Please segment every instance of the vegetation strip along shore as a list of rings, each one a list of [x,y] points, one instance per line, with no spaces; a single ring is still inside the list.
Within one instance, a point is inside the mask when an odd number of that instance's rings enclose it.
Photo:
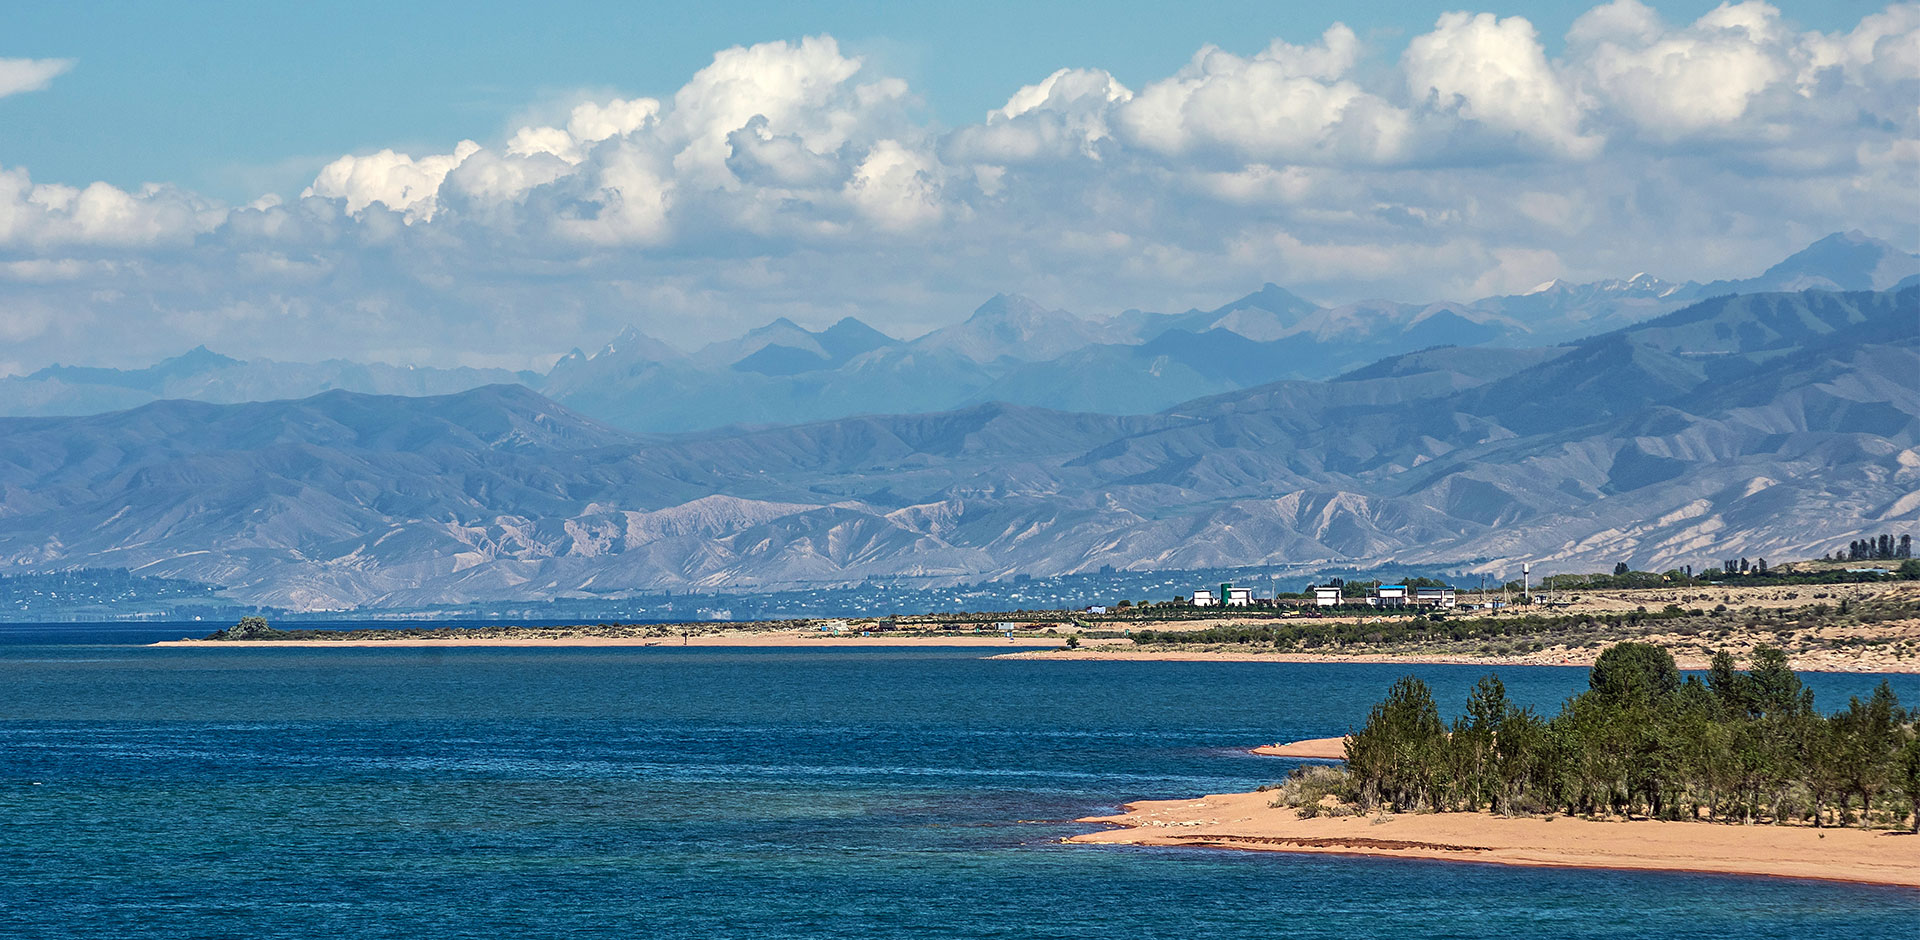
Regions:
[[[1762,647],[1745,672],[1726,654],[1717,655],[1707,676],[1682,679],[1671,655],[1656,646],[1629,642],[1610,647],[1597,658],[1586,689],[1548,719],[1511,704],[1498,677],[1487,675],[1473,689],[1464,712],[1450,727],[1443,722],[1428,687],[1411,675],[1396,682],[1351,736],[1256,748],[1254,752],[1299,758],[1332,756],[1337,742],[1346,766],[1303,765],[1276,787],[1191,801],[1130,804],[1124,814],[1086,819],[1128,828],[1074,837],[1071,841],[1301,850],[1346,850],[1445,857],[1477,852],[1506,863],[1692,870],[1842,879],[1920,887],[1920,712],[1903,708],[1887,683],[1824,716],[1779,649]],[[1352,830],[1360,823],[1383,828],[1364,838]]]

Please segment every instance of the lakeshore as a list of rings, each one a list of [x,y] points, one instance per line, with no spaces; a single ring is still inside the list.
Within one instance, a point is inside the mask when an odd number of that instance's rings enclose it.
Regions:
[[[1569,594],[1567,603],[1584,609],[1546,607],[1495,612],[1458,610],[1425,622],[1403,612],[1251,610],[1200,614],[1189,609],[1137,609],[1121,614],[1094,615],[1070,611],[902,615],[897,617],[553,626],[496,625],[458,628],[376,621],[352,630],[268,630],[262,635],[185,637],[155,646],[408,647],[639,647],[706,646],[829,648],[968,647],[999,651],[997,658],[1079,661],[1229,662],[1588,667],[1608,644],[1632,639],[1668,649],[1682,669],[1703,670],[1719,650],[1746,662],[1761,645],[1780,648],[1799,672],[1920,673],[1920,582],[1715,588],[1711,593],[1650,589]],[[1681,611],[1680,603],[1720,605]]]
[[[1599,649],[1571,647],[1508,655],[1413,650],[1290,652],[1240,646],[1138,646],[1124,638],[1096,637],[1069,646],[1068,637],[1080,635],[1071,630],[1054,635],[920,633],[908,632],[835,634],[803,629],[727,629],[716,632],[665,635],[643,631],[602,633],[564,628],[487,628],[339,631],[336,637],[312,630],[297,638],[229,640],[185,637],[148,644],[153,647],[214,648],[697,647],[830,648],[834,649],[954,647],[1001,651],[987,654],[992,659],[1097,662],[1220,662],[1591,667]],[[1789,655],[1790,666],[1801,672],[1920,673],[1920,660],[1903,649],[1882,646],[1795,651]],[[1688,651],[1682,638],[1650,636],[1648,642],[1670,642],[1680,669],[1705,670],[1712,656],[1704,650]],[[1745,660],[1754,642],[1731,642],[1727,648]]]
[[[18,835],[0,936],[126,937],[129,912],[217,883],[217,897],[168,909],[179,936],[233,933],[237,909],[255,934],[310,934],[318,903],[337,909],[341,934],[373,915],[424,940],[483,934],[500,924],[496,906],[450,914],[436,886],[449,885],[588,935],[728,936],[764,924],[751,940],[803,938],[881,907],[908,913],[868,934],[1018,938],[1094,939],[1115,930],[1207,940],[1274,935],[1345,936],[1421,936],[1449,923],[1516,940],[1624,940],[1637,936],[1741,937],[1769,929],[1814,940],[1906,937],[1920,911],[1920,891],[1833,882],[1692,877],[1268,853],[1061,845],[1057,841],[1098,827],[1071,820],[1116,812],[1119,800],[1248,790],[1285,774],[1291,762],[1221,754],[1207,742],[1268,743],[1342,732],[1398,667],[1130,667],[1122,695],[1092,667],[991,662],[978,650],[732,651],[718,647],[683,650],[385,650],[114,650],[69,646],[0,646],[0,730],[27,744],[0,753],[14,785],[0,790]],[[1553,703],[1585,683],[1578,670],[1531,670],[1508,678],[1516,699]],[[706,863],[738,873],[740,891],[687,890],[689,838]],[[1469,670],[1439,670],[1434,679],[1448,702],[1466,694]],[[1865,680],[1820,679],[1825,700],[1866,691]],[[1920,679],[1895,677],[1903,700],[1920,701]],[[506,926],[531,937],[555,932],[525,919]],[[1056,927],[1089,911],[1087,929]],[[106,852],[102,833],[131,833]]]
[[[1920,673],[1920,582],[1885,582],[1867,584],[1760,586],[1704,590],[1646,589],[1562,593],[1566,600],[1491,614],[1469,610],[1448,611],[1423,634],[1395,636],[1404,621],[1380,614],[1340,613],[1268,621],[1215,619],[1141,624],[1139,629],[1155,631],[1149,642],[1094,637],[1074,648],[1009,653],[1013,658],[1124,661],[1414,664],[1589,667],[1611,643],[1629,640],[1653,644],[1670,652],[1682,670],[1704,670],[1718,651],[1747,662],[1761,646],[1782,649],[1792,669],[1805,672]],[[1317,631],[1323,636],[1312,643],[1281,639],[1284,634],[1305,637]],[[1462,621],[1484,629],[1455,633]]]
[[[401,648],[496,647],[710,647],[824,648],[828,649],[962,647],[1013,649],[1063,645],[1065,637],[1019,637],[1010,640],[1003,635],[841,635],[793,630],[757,631],[744,630],[681,636],[601,635],[554,631],[544,628],[507,628],[495,631],[475,630],[444,630],[386,637],[354,636],[344,631],[340,639],[312,639],[214,640],[186,638],[149,644],[154,647],[329,648],[397,647]]]
[[[1250,753],[1261,756],[1343,761],[1346,757],[1346,736],[1304,740],[1260,746],[1250,749]]]
[[[1600,649],[1564,647],[1517,655],[1414,651],[1349,652],[1293,652],[1226,646],[1178,646],[1151,648],[1089,640],[1078,648],[1037,649],[1003,653],[996,659],[1133,662],[1339,663],[1368,664],[1591,667]],[[1920,673],[1920,659],[1903,650],[1854,648],[1850,649],[1796,651],[1789,654],[1789,664],[1798,672]],[[1670,648],[1680,669],[1694,671],[1706,669],[1711,661],[1710,651],[1690,651],[1677,643]],[[1754,644],[1728,644],[1728,650],[1741,660],[1749,658]],[[1663,638],[1654,636],[1636,638],[1662,646]]]
[[[1510,818],[1483,813],[1436,813],[1302,818],[1294,809],[1271,806],[1271,792],[1213,794],[1192,800],[1145,801],[1126,804],[1118,815],[1087,817],[1078,822],[1114,827],[1066,838],[1074,844],[1220,848],[1241,850],[1340,854],[1526,866],[1690,872],[1810,879],[1920,888],[1920,836],[1893,831],[1641,820],[1599,821],[1570,817]]]

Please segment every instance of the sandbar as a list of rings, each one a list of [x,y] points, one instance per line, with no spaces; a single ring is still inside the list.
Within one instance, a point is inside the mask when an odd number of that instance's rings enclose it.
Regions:
[[[1250,749],[1251,754],[1266,756],[1345,761],[1347,737],[1328,737],[1261,746]]]
[[[1510,818],[1483,813],[1415,814],[1302,818],[1294,809],[1272,807],[1269,791],[1210,795],[1194,800],[1146,801],[1126,804],[1120,814],[1078,820],[1117,827],[1070,837],[1067,842],[1343,854],[1533,866],[1714,873],[1825,880],[1920,888],[1920,836],[1892,831],[1640,820],[1598,821],[1570,817]]]
[[[187,639],[156,642],[150,646],[209,648],[475,647],[789,647],[820,648],[977,647],[1016,649],[1063,645],[1065,638],[1019,637],[1009,641],[1004,635],[956,636],[835,635],[812,632],[734,632],[681,636],[602,636],[571,634],[537,635],[532,632],[490,635],[450,630],[443,635],[424,635],[384,638],[257,640],[217,640]]]

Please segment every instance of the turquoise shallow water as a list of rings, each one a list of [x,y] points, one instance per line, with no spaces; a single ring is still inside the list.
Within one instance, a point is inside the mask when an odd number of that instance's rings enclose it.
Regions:
[[[0,633],[0,921],[0,937],[748,937],[1756,937],[1915,937],[1920,892],[1737,877],[1554,870],[1374,859],[1058,845],[1080,817],[1128,800],[1247,788],[1282,777],[1290,762],[1246,756],[1248,744],[1344,732],[1396,676],[1415,671],[1456,707],[1481,667],[986,661],[978,651],[580,650],[157,650],[116,644],[129,635]],[[1503,669],[1515,697],[1549,707],[1584,683],[1584,669]],[[1879,677],[1809,676],[1826,709],[1867,691]],[[1920,677],[1891,677],[1904,701],[1920,701]]]

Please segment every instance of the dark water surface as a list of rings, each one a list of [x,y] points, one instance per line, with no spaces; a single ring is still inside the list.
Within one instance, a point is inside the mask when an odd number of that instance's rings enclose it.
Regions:
[[[1617,873],[1320,856],[1058,845],[1076,818],[1131,800],[1250,788],[1282,777],[1292,762],[1246,756],[1246,745],[1345,732],[1395,677],[1414,671],[1432,684],[1445,709],[1457,708],[1484,667],[989,661],[978,650],[472,649],[143,649],[125,632],[84,634],[0,632],[0,938],[443,937],[1181,937],[1920,937],[1920,892],[1722,876]],[[1550,708],[1585,683],[1584,669],[1507,668],[1500,672],[1515,698]],[[1811,675],[1824,710],[1867,692],[1881,677]],[[1902,700],[1920,703],[1920,676],[1894,676]]]

